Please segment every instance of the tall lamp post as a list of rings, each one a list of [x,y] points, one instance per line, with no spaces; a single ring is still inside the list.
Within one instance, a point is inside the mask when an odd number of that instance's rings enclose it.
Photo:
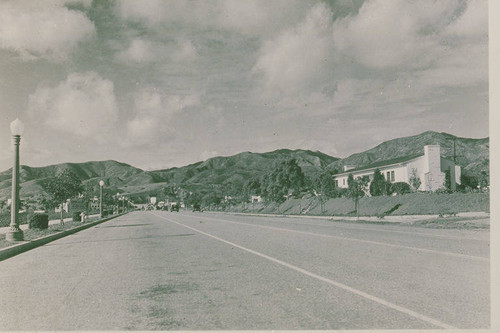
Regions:
[[[104,181],[102,180],[101,179],[99,183],[100,189],[100,203],[99,207],[100,211],[100,216],[102,219],[103,215],[103,208],[102,204],[103,198],[103,191]]]
[[[20,139],[22,134],[24,130],[24,124],[20,120],[16,118],[17,119],[10,123],[11,133],[13,137],[14,151],[14,165],[12,171],[12,185],[11,208],[11,217],[10,228],[6,234],[6,241],[22,241],[24,237],[23,236],[23,231],[19,227],[18,215],[19,205],[19,151]]]

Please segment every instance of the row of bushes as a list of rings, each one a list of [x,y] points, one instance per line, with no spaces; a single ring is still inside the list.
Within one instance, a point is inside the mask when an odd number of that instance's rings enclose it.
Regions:
[[[10,225],[11,218],[11,214],[10,210],[4,210],[0,212],[0,227],[6,227]],[[28,217],[28,213],[25,212],[17,214],[20,221],[27,221]]]
[[[49,213],[22,212],[18,214],[18,219],[22,225],[27,222],[30,229],[33,228],[44,229],[48,228],[48,220],[60,219],[60,213],[53,214]],[[0,227],[9,227],[11,219],[11,215],[10,210],[5,210],[0,212]],[[64,212],[63,218],[72,217],[72,221],[81,221],[81,211],[73,211],[75,212],[68,213]],[[105,217],[113,214],[113,210],[103,210],[103,217]]]

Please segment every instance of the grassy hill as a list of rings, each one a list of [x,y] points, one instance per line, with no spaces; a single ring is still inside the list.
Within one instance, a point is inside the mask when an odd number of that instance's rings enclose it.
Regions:
[[[152,171],[145,171],[127,164],[114,161],[110,161],[78,163],[67,163],[35,168],[22,165],[20,171],[21,197],[28,197],[44,191],[40,184],[46,179],[55,175],[63,169],[69,168],[85,183],[93,182],[97,183],[100,179],[105,179],[107,189],[134,194],[145,194],[157,192],[164,186],[174,184],[190,191],[208,191],[213,185],[228,187],[234,184],[242,184],[251,177],[267,172],[277,160],[292,157],[296,159],[306,174],[312,174],[322,169],[338,159],[322,153],[303,150],[289,150],[285,149],[262,154],[247,152],[227,157],[216,157],[183,167]],[[0,173],[0,198],[6,199],[10,197],[11,169]]]
[[[48,177],[52,177],[65,168],[71,169],[85,183],[96,183],[101,179],[105,179],[107,190],[124,192],[139,195],[160,192],[164,186],[175,184],[186,191],[201,192],[206,193],[216,188],[226,191],[234,187],[241,187],[250,177],[264,175],[278,159],[295,158],[307,177],[323,170],[340,170],[343,165],[363,166],[375,162],[410,155],[423,153],[423,146],[427,144],[441,144],[442,154],[453,160],[453,146],[455,141],[457,161],[468,174],[478,175],[482,172],[489,174],[489,138],[473,139],[456,137],[449,134],[428,131],[416,136],[400,138],[385,142],[367,151],[354,154],[342,160],[319,152],[283,149],[265,153],[243,152],[229,157],[216,157],[182,167],[151,171],[145,171],[127,164],[114,161],[98,161],[82,163],[66,163],[37,168],[22,166],[20,171],[21,189],[21,197],[33,196],[43,192],[40,183]],[[11,169],[0,173],[0,200],[10,198]]]

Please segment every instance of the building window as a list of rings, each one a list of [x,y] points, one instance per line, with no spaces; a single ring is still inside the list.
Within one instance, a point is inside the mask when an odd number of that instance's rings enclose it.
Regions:
[[[386,176],[386,180],[389,182],[394,182],[395,180],[395,171],[387,171]]]
[[[343,185],[345,185],[345,177],[343,180]]]
[[[335,180],[335,187],[338,187],[338,180]]]

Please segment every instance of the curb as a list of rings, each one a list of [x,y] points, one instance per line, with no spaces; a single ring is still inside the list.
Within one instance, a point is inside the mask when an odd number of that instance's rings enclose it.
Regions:
[[[89,228],[102,223],[126,214],[127,213],[123,213],[110,217],[106,218],[86,224],[70,229],[66,230],[53,234],[38,238],[34,240],[24,242],[20,244],[16,244],[6,248],[0,249],[0,261],[7,259],[30,250],[41,246],[56,240]]]
[[[419,215],[390,215],[380,218],[373,216],[359,216],[359,218],[348,216],[332,215],[330,216],[312,215],[280,214],[264,213],[229,212],[223,212],[232,215],[258,216],[265,217],[276,217],[299,218],[319,219],[328,220],[362,221],[361,220],[373,222],[396,223],[402,223],[410,221],[418,221],[438,218],[439,214]],[[490,218],[490,213],[484,212],[464,212],[462,213],[458,213],[453,217],[472,218],[476,219],[479,218]],[[216,211],[206,211],[206,213],[221,213]]]

